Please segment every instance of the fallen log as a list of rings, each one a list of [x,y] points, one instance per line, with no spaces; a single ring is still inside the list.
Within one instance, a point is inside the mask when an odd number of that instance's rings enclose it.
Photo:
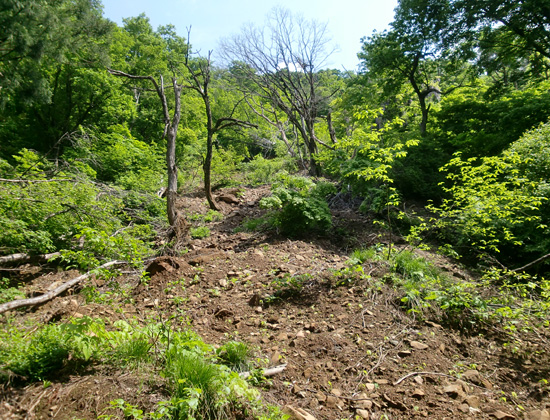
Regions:
[[[98,269],[107,268],[114,265],[127,264],[123,261],[110,261],[100,266],[95,269],[77,277],[66,282],[54,289],[42,295],[32,298],[15,300],[0,305],[0,314],[4,313],[4,312],[22,307],[33,306],[47,302],[75,285],[88,278]]]
[[[262,372],[263,376],[268,377],[273,376],[285,370],[287,365],[283,363],[283,365],[276,366],[272,368],[266,369],[265,368]],[[238,375],[242,378],[245,379],[251,375],[251,372],[243,372]]]
[[[59,251],[54,253],[39,255],[32,255],[24,253],[20,253],[4,256],[0,256],[0,264],[13,264],[29,262],[35,261],[40,262],[46,262],[52,258],[60,255]]]

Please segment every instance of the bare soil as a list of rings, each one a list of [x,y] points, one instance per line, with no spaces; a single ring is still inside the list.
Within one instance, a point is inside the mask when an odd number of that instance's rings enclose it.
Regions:
[[[245,190],[238,204],[221,203],[224,220],[208,224],[212,233],[208,238],[190,241],[187,254],[161,256],[149,268],[153,274],[147,284],[140,283],[138,274],[129,272],[118,278],[122,288],[128,288],[133,303],[88,304],[76,290],[39,307],[17,311],[17,321],[22,323],[32,319],[44,322],[61,321],[86,315],[111,319],[136,319],[140,322],[177,316],[182,326],[187,325],[209,343],[219,346],[230,339],[244,340],[256,347],[258,356],[269,360],[270,367],[286,363],[287,369],[272,378],[272,384],[262,390],[265,401],[281,406],[289,405],[302,408],[318,419],[412,419],[549,419],[550,399],[544,380],[550,380],[550,335],[547,331],[522,333],[523,347],[513,350],[506,344],[510,339],[496,327],[472,325],[457,329],[442,324],[441,318],[435,312],[432,319],[419,319],[403,310],[394,291],[380,280],[389,270],[384,263],[366,263],[364,269],[372,278],[339,284],[333,272],[345,267],[350,252],[355,248],[386,241],[385,233],[374,230],[369,218],[343,205],[334,205],[334,233],[305,239],[288,239],[273,233],[234,232],[244,219],[259,216],[258,200],[269,191],[267,187]],[[110,401],[120,397],[145,409],[167,397],[159,380],[151,380],[151,372],[116,369],[92,365],[76,370],[68,365],[46,389],[42,384],[18,385],[16,381],[0,390],[0,419],[94,419],[105,413]],[[25,278],[27,296],[43,292],[53,284],[75,276],[76,272],[43,272],[27,265],[20,274]],[[205,198],[198,195],[182,197],[179,204],[186,213],[207,213]],[[469,276],[453,262],[434,257],[434,262],[460,278]],[[301,276],[303,288],[296,292],[284,285],[289,276]],[[97,288],[105,292],[108,285],[97,279],[90,279]],[[174,284],[185,278],[185,287]]]

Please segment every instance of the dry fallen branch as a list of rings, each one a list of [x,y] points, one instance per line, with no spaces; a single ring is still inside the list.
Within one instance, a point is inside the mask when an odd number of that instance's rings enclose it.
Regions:
[[[457,378],[450,375],[445,374],[436,372],[413,372],[406,375],[393,383],[394,386],[398,385],[405,380],[411,377],[416,376],[428,375],[429,376],[441,376],[453,379],[457,379]]]
[[[0,257],[0,265],[5,264],[12,264],[28,262],[32,261],[43,262],[47,261],[55,257],[60,255],[59,251],[54,253],[39,255],[32,255],[24,253],[18,253]]]
[[[266,377],[274,376],[275,375],[285,370],[287,365],[283,364],[272,368],[266,369],[263,370],[262,374]],[[241,378],[245,379],[251,375],[251,372],[243,372],[239,374]]]
[[[125,264],[127,262],[119,261],[110,261],[100,266],[95,269],[64,283],[56,288],[42,295],[33,298],[16,300],[9,302],[0,305],[0,314],[1,314],[9,310],[16,309],[22,307],[33,306],[47,302],[80,282],[88,278],[93,274],[95,270],[109,267],[115,265]]]
[[[74,179],[65,178],[53,179],[40,179],[36,180],[28,179],[10,179],[0,178],[0,182],[15,183],[34,183],[55,182],[66,182],[77,181]]]

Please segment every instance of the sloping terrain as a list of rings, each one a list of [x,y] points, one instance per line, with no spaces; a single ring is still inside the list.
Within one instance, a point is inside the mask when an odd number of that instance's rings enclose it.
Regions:
[[[270,233],[234,232],[244,219],[259,216],[258,200],[269,191],[265,187],[245,191],[235,204],[222,203],[224,220],[209,224],[211,236],[190,242],[187,252],[160,257],[149,265],[150,279],[147,283],[140,282],[139,273],[127,272],[116,280],[127,293],[122,297],[113,293],[113,302],[86,303],[84,295],[76,293],[63,296],[40,307],[17,312],[16,321],[22,323],[30,319],[50,322],[85,316],[144,321],[150,319],[171,320],[196,332],[209,344],[220,345],[230,338],[251,343],[266,367],[286,364],[286,369],[272,377],[262,392],[266,401],[274,405],[300,407],[318,419],[419,419],[547,419],[550,406],[547,382],[550,378],[550,332],[521,332],[522,348],[510,349],[508,335],[491,324],[464,326],[459,330],[442,324],[435,312],[432,319],[416,317],[402,309],[395,291],[383,279],[390,269],[384,260],[364,263],[364,276],[344,276],[349,255],[354,248],[366,247],[385,240],[384,232],[375,232],[365,216],[345,208],[334,209],[335,231],[346,232],[339,236],[292,240]],[[105,413],[110,401],[119,397],[146,408],[163,398],[161,383],[151,380],[150,372],[126,370],[94,365],[75,371],[66,367],[47,389],[41,384],[4,386],[0,399],[0,419],[44,418],[71,419],[94,419]],[[43,292],[56,282],[74,277],[76,272],[52,272],[42,275],[29,266],[20,274],[28,278],[27,295]],[[205,199],[198,197],[183,197],[179,205],[188,212],[206,213]],[[433,257],[434,262],[455,276],[463,278],[468,275],[451,261]],[[108,295],[111,285],[99,279],[91,279],[97,290]]]

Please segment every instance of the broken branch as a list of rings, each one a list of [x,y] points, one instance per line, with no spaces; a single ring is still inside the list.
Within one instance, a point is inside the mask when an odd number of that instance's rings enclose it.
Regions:
[[[124,264],[127,262],[119,261],[110,261],[100,266],[95,269],[64,283],[56,288],[42,295],[33,298],[16,300],[0,305],[0,314],[1,314],[9,310],[16,309],[22,307],[33,306],[47,302],[75,285],[88,278],[98,269],[108,268],[109,266]]]

